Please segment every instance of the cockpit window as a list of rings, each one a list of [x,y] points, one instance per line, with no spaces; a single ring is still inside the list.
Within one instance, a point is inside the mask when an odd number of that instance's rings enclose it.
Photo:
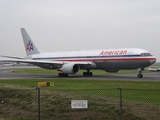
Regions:
[[[153,56],[149,53],[141,53],[141,56]]]

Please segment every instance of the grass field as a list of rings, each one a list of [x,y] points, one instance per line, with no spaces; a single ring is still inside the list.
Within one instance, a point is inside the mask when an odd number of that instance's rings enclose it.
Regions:
[[[120,96],[118,88],[120,86],[122,86],[123,102],[124,119],[128,120],[133,119],[140,120],[149,119],[153,118],[158,120],[160,117],[160,82],[144,81],[123,81],[117,80],[119,81],[113,80],[91,80],[64,78],[59,78],[55,79],[33,79],[11,80],[0,80],[0,91],[5,86],[13,91],[12,96],[15,91],[13,90],[18,88],[23,89],[35,89],[38,82],[54,82],[55,86],[53,87],[44,87],[40,89],[48,92],[47,93],[48,97],[42,98],[49,103],[47,103],[43,103],[50,107],[49,102],[53,104],[53,97],[56,103],[56,104],[60,104],[60,107],[64,107],[68,105],[72,99],[87,99],[90,106],[88,110],[82,110],[80,111],[76,110],[75,114],[86,112],[90,112],[93,114],[99,113],[102,117],[105,112],[106,116],[103,118],[112,119],[113,116],[117,117],[114,119],[119,119],[119,111],[118,113],[119,105],[119,96]],[[57,71],[45,70],[37,68],[32,69],[15,69],[11,72],[20,73],[45,74],[54,74],[54,71],[57,75]],[[66,108],[68,109],[63,111],[57,106],[56,112],[63,114],[74,112],[70,108]],[[94,74],[106,74],[105,72],[101,71],[94,71]],[[44,111],[50,113],[50,117],[53,117],[51,111]],[[90,115],[86,115],[88,119],[93,119]],[[132,73],[138,71],[130,71],[126,73]],[[123,70],[123,72],[118,74],[123,74],[127,72]],[[54,119],[60,119],[58,115]],[[56,109],[49,108],[53,111]],[[72,119],[74,115],[70,115]],[[64,116],[64,119],[69,117]],[[111,116],[109,117],[107,118],[107,116]]]
[[[38,82],[54,82],[56,86],[52,87],[46,87],[45,89],[55,90],[62,91],[67,91],[76,93],[81,94],[94,95],[92,94],[99,96],[105,96],[110,97],[119,98],[119,94],[118,87],[122,85],[124,97],[122,98],[125,100],[135,101],[140,102],[144,102],[148,101],[149,104],[160,106],[160,101],[159,103],[160,97],[160,82],[154,82],[128,81],[123,81],[99,80],[78,80],[63,78],[59,78],[61,79],[39,79],[33,80],[29,79],[17,80],[1,80],[0,83],[10,84],[14,85],[32,87],[36,87]],[[138,97],[138,99],[135,99],[135,97]]]

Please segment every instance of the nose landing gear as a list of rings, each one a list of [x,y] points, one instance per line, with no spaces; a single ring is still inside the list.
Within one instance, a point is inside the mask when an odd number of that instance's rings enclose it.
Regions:
[[[138,69],[139,73],[137,76],[139,78],[143,78],[142,70],[144,69],[140,68]]]

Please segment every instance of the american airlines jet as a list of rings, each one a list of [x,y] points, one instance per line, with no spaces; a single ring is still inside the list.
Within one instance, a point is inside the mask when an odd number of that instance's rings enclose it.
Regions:
[[[78,73],[80,69],[84,69],[87,72],[83,72],[83,76],[92,76],[92,72],[90,70],[94,69],[98,69],[103,70],[107,72],[117,72],[120,70],[124,70],[137,69],[139,72],[137,76],[138,78],[142,78],[143,76],[142,71],[143,71],[145,67],[147,67],[156,62],[156,58],[153,56],[147,51],[143,49],[137,48],[129,48],[109,49],[89,50],[66,51],[56,52],[46,52],[44,53],[39,51],[28,34],[24,28],[21,28],[21,31],[27,56],[28,57],[22,58],[9,57],[9,61],[16,62],[29,63],[42,68],[49,69],[56,69],[61,72],[59,72],[58,76],[61,77],[67,77],[69,73],[70,74],[74,74]]]

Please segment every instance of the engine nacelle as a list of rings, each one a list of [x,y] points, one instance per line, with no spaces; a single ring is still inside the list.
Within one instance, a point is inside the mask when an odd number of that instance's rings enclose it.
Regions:
[[[106,72],[115,73],[119,72],[119,70],[105,70]]]
[[[67,63],[69,64],[65,64],[60,68],[60,72],[61,71],[66,74],[76,74],[80,69],[79,65],[75,64],[73,64]]]

